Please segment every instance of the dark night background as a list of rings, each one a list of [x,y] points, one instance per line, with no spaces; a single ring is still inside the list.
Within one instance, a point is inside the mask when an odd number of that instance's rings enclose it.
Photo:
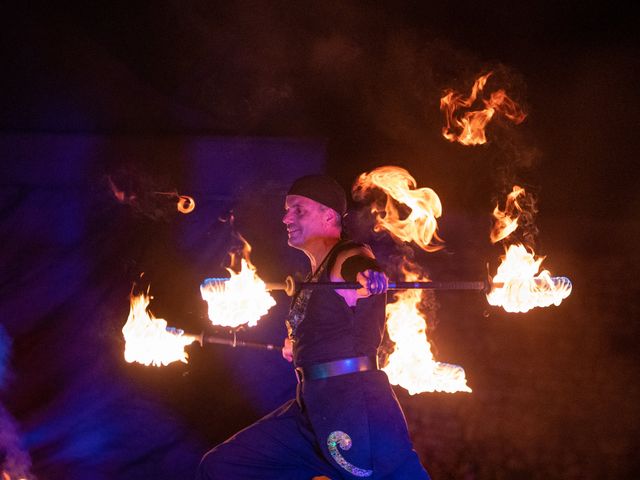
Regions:
[[[494,272],[502,248],[489,245],[490,211],[517,182],[538,198],[536,249],[552,273],[571,277],[575,290],[560,306],[513,315],[488,306],[482,294],[439,293],[437,314],[429,326],[437,360],[464,366],[472,393],[410,395],[397,388],[418,452],[434,479],[639,478],[638,341],[640,322],[638,233],[640,229],[637,163],[639,121],[637,10],[619,4],[483,2],[207,2],[149,2],[21,3],[3,7],[0,17],[2,46],[0,78],[0,259],[0,461],[9,472],[27,472],[39,479],[189,479],[204,451],[291,397],[295,381],[289,365],[276,354],[221,346],[189,347],[190,362],[158,369],[124,363],[120,330],[126,319],[130,286],[142,271],[155,298],[150,309],[173,325],[197,332],[206,327],[198,286],[205,276],[222,275],[226,252],[235,244],[228,224],[217,220],[233,208],[238,230],[255,246],[252,258],[262,278],[275,279],[305,268],[304,258],[288,249],[280,220],[283,195],[292,178],[326,170],[348,188],[359,173],[387,164],[406,167],[422,186],[434,188],[445,206],[439,229],[448,246],[441,253],[417,255],[434,279],[485,278],[487,261]],[[488,127],[488,145],[468,148],[443,140],[439,98],[446,87],[467,93],[476,76],[493,69],[487,89],[502,88],[525,108],[529,117],[519,127],[497,119]],[[280,343],[288,298],[277,293],[278,307],[244,338]],[[175,190],[196,197],[196,211],[184,216],[150,192]],[[108,176],[139,194],[137,206],[117,203],[108,187]],[[384,251],[391,242],[378,236],[371,241]],[[352,204],[354,219],[365,219]]]

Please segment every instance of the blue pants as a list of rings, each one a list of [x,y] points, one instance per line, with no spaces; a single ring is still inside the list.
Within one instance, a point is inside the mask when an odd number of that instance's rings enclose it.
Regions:
[[[197,480],[214,480],[218,479],[231,480],[267,480],[271,479],[290,480],[309,480],[316,476],[326,476],[333,480],[358,478],[329,463],[322,454],[308,418],[301,410],[296,400],[291,400],[276,410],[208,452],[203,458],[198,469]],[[415,451],[411,451],[407,458],[393,474],[380,478],[373,474],[369,479],[390,480],[428,480],[429,476],[422,466]]]

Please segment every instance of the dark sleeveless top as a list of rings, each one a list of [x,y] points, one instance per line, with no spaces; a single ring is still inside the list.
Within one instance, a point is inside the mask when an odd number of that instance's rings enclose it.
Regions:
[[[287,322],[290,337],[293,341],[294,366],[299,367],[344,358],[366,355],[376,355],[384,333],[386,296],[382,294],[359,299],[354,307],[349,307],[344,299],[332,289],[321,288],[317,289],[302,289],[293,299],[292,306]],[[338,253],[363,245],[348,241],[340,241],[329,253],[314,275],[308,275],[307,281],[328,282]]]

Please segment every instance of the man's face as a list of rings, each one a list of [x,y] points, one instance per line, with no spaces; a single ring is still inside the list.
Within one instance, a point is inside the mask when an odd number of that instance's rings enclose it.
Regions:
[[[326,236],[325,229],[327,210],[320,203],[305,197],[297,195],[287,195],[285,202],[285,214],[283,218],[283,223],[287,226],[288,240],[288,244],[293,247],[297,248],[301,248],[314,239]]]

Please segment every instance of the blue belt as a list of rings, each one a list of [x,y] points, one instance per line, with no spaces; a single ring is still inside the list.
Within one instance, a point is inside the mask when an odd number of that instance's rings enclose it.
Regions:
[[[378,369],[378,365],[377,356],[361,356],[348,358],[327,362],[315,364],[303,367],[297,367],[295,371],[299,382],[322,379],[351,373],[368,371]]]

